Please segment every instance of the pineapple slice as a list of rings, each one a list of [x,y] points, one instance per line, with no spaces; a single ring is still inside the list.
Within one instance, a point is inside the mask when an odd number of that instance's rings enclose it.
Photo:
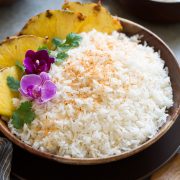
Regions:
[[[5,68],[4,70],[0,71],[0,115],[6,116],[10,117],[12,115],[14,108],[12,102],[12,98],[16,97],[18,94],[18,93],[11,91],[7,84],[7,77],[10,76],[14,77],[15,79],[19,79],[19,73],[16,67],[14,65],[13,67]]]
[[[16,61],[22,62],[25,56],[26,51],[30,49],[33,50],[37,50],[39,46],[42,46],[46,44],[47,43],[47,39],[30,35],[26,36],[15,36],[7,39],[0,44],[0,69],[6,67],[10,67],[14,65],[15,65]]]
[[[93,29],[93,28],[101,32],[112,33],[112,31],[118,30],[122,30],[122,26],[119,20],[111,15],[101,4],[91,3],[86,3],[82,4],[78,2],[67,2],[69,3],[65,3],[62,8],[66,10],[69,10],[75,12],[79,12],[86,16],[87,17],[85,22],[79,31],[82,32],[87,32]]]
[[[35,35],[40,37],[44,37],[48,36],[48,37],[50,40],[55,37],[57,37],[61,39],[65,39],[67,35],[68,34],[72,32],[76,33],[79,32],[79,28],[82,24],[85,19],[85,17],[80,13],[75,13],[66,11],[56,10],[48,10],[44,12],[39,14],[38,15],[31,18],[27,23],[22,30],[21,29],[20,35],[30,34]]]
[[[62,10],[48,10],[33,17],[29,20],[23,28],[20,33],[20,35],[25,35],[29,34],[34,35],[41,37],[46,37],[47,35],[50,40],[55,37],[57,37],[61,39],[65,39],[67,35],[71,32],[77,33],[86,32],[91,31],[89,30],[95,29],[101,32],[111,33],[116,30],[121,30],[122,28],[121,23],[116,18],[112,17],[108,11],[103,7],[99,4],[92,3],[88,4],[72,3],[74,2],[70,3],[67,3],[62,7],[66,10],[60,11]]]

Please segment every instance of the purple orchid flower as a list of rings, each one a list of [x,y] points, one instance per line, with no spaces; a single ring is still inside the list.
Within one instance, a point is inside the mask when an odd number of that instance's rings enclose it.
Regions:
[[[42,72],[49,72],[51,65],[51,64],[55,62],[55,59],[52,57],[50,57],[47,50],[42,50],[35,52],[31,50],[28,50],[26,53],[24,61],[25,70],[26,74],[40,74]]]
[[[46,102],[50,100],[55,96],[57,89],[55,85],[50,79],[47,73],[45,72],[41,72],[40,75],[33,74],[25,75],[22,78],[20,82],[20,88],[19,90],[22,95],[26,97],[30,100],[34,100],[38,103],[42,103]]]

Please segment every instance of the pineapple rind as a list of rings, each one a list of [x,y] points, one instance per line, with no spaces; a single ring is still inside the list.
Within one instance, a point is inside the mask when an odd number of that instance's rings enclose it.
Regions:
[[[69,3],[65,3],[62,7],[63,9],[68,10],[75,12],[79,12],[86,16],[86,20],[79,31],[82,32],[87,32],[93,29],[93,28],[97,30],[98,31],[108,33],[110,34],[111,33],[114,31],[122,30],[122,26],[119,20],[111,15],[101,4],[91,3],[82,3],[82,4],[78,2],[67,2]]]
[[[20,33],[20,35],[30,34],[35,35],[41,37],[45,37],[47,36],[50,40],[55,37],[57,37],[61,39],[65,39],[68,34],[72,32],[77,33],[79,32],[79,29],[85,20],[85,17],[80,13],[74,13],[69,11],[53,10],[48,10],[35,16],[30,19],[23,28]]]

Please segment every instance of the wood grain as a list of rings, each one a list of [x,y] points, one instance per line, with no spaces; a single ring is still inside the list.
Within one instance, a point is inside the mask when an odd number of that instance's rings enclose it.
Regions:
[[[177,154],[173,159],[164,166],[152,176],[151,180],[180,180],[180,154]]]

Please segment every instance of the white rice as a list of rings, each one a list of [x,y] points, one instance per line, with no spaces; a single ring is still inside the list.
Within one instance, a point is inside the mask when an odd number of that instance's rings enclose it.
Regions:
[[[167,116],[166,109],[172,106],[173,102],[172,97],[172,90],[167,68],[164,68],[164,62],[160,57],[159,53],[154,52],[153,48],[139,44],[138,36],[128,37],[124,34],[115,32],[111,35],[104,34],[94,30],[88,33],[81,33],[83,39],[79,47],[69,51],[69,58],[59,65],[53,64],[49,75],[56,84],[57,88],[57,93],[54,99],[45,104],[39,105],[33,102],[33,108],[36,114],[36,118],[30,126],[24,125],[23,130],[17,130],[9,123],[10,130],[18,136],[21,140],[37,149],[62,156],[83,158],[104,157],[128,151],[138,146],[154,136],[158,130],[166,121]],[[16,107],[26,99],[22,98],[13,100]]]

